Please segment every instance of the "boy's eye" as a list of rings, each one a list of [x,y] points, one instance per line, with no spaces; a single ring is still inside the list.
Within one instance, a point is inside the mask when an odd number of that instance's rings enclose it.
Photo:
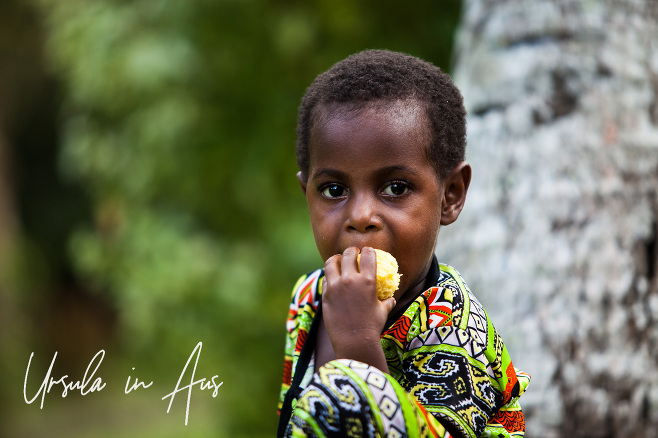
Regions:
[[[334,198],[342,196],[345,194],[345,189],[341,186],[337,184],[332,184],[325,186],[321,191],[322,195],[327,198]]]
[[[387,185],[384,189],[384,194],[390,196],[400,196],[405,194],[409,189],[408,185],[402,182],[394,182]]]

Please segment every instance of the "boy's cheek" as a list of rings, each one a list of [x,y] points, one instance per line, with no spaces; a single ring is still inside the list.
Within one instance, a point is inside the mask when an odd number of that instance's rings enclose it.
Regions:
[[[316,227],[314,223],[311,223],[316,246],[321,257],[324,263],[329,258],[337,253],[333,248],[333,245],[331,245],[332,240],[327,234]]]

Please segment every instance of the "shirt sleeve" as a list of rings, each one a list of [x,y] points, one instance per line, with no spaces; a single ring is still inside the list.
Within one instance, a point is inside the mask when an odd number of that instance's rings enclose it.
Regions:
[[[286,328],[284,348],[284,358],[282,382],[279,394],[278,411],[280,413],[285,396],[291,384],[296,364],[307,334],[309,330],[319,302],[320,290],[320,284],[323,272],[321,269],[299,277],[293,288],[286,323]],[[309,367],[315,366],[312,362]]]

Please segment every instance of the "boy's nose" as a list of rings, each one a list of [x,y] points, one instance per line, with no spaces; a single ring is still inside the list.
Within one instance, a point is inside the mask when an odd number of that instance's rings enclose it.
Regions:
[[[365,196],[357,196],[350,201],[349,210],[346,225],[348,231],[356,231],[363,233],[377,230],[382,227],[382,223],[381,218],[377,212],[376,203],[371,197]]]

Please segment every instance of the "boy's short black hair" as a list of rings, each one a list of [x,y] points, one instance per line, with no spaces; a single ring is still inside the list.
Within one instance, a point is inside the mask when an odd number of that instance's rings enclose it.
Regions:
[[[312,126],[329,106],[347,104],[352,109],[360,110],[382,102],[415,101],[424,109],[428,120],[431,139],[428,157],[436,168],[440,178],[444,178],[465,158],[466,136],[466,113],[461,94],[448,75],[432,64],[410,55],[386,50],[366,50],[352,55],[334,65],[327,71],[319,75],[306,91],[299,108],[296,151],[298,167],[305,179],[308,175],[309,159],[309,142]]]

